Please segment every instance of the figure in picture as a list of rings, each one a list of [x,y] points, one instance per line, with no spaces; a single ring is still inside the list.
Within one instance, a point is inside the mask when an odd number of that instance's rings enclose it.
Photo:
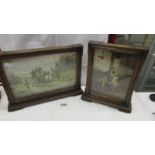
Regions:
[[[24,84],[27,89],[27,91],[29,91],[31,87],[31,83],[29,79],[25,77],[24,78]]]
[[[102,50],[98,50],[96,53],[95,51],[94,62],[93,76],[92,83],[92,89],[97,92],[109,95],[110,95],[112,92],[114,96],[121,97],[124,95],[128,86],[130,78],[131,78],[132,70],[130,67],[128,67],[130,60],[129,62],[129,58],[123,55],[115,53],[109,52],[103,52]]]
[[[27,61],[27,58],[20,59],[19,61],[13,61],[8,63],[12,63],[13,68],[6,68],[6,71],[8,75],[9,79],[10,82],[11,80],[11,85],[15,95],[17,97],[31,96],[31,95],[47,91],[51,91],[57,89],[63,88],[71,86],[74,86],[76,82],[76,53],[65,53],[61,54],[57,54],[49,56],[44,56],[33,58],[32,59],[28,58],[28,62],[26,67],[23,61]]]
[[[112,90],[113,92],[117,92],[119,88],[119,74],[117,69],[116,69],[112,71],[112,78],[111,82],[112,86]]]

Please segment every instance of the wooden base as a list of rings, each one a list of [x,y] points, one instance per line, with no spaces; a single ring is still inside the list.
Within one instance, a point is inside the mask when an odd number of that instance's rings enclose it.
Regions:
[[[123,105],[119,105],[111,103],[105,102],[102,101],[92,97],[85,94],[82,94],[82,95],[81,99],[85,101],[91,102],[95,102],[100,104],[107,105],[111,107],[116,108],[120,111],[128,113],[131,113],[132,107],[131,106],[131,102],[127,105],[129,106]]]
[[[20,110],[26,107],[35,105],[40,104],[42,103],[51,101],[63,98],[72,96],[76,96],[82,94],[82,92],[83,92],[81,88],[76,90],[75,90],[70,93],[66,93],[65,95],[65,93],[51,97],[46,99],[42,99],[36,100],[32,102],[25,102],[21,104],[11,103],[10,104],[9,102],[8,111],[11,112],[15,111]]]
[[[131,113],[132,110],[131,103],[130,101],[129,106],[123,106],[119,109],[118,110],[122,112]]]

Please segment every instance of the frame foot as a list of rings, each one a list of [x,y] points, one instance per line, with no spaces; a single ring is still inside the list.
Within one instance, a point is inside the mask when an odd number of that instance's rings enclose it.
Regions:
[[[23,109],[25,108],[22,106],[15,106],[9,105],[8,108],[8,112],[11,112]]]
[[[128,107],[122,107],[117,110],[128,113],[131,113],[132,109],[131,104],[131,102]]]
[[[125,106],[126,104],[125,102],[123,106],[123,103],[122,105],[110,104],[112,103],[102,101],[92,97],[88,96],[85,94],[83,94],[81,98],[81,99],[85,101],[99,103],[105,105],[110,106],[119,110],[120,111],[128,113],[131,113],[132,108],[131,107],[131,102],[127,105],[129,106]]]
[[[88,98],[85,94],[82,94],[81,99],[88,102],[92,102],[92,100]]]

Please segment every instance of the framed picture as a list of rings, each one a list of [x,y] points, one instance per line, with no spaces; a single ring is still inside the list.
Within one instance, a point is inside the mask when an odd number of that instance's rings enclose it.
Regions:
[[[127,112],[131,112],[131,98],[134,87],[134,85],[138,76],[138,74],[146,56],[148,51],[148,49],[144,48],[138,48],[129,46],[112,44],[105,44],[100,42],[90,41],[88,45],[88,63],[87,78],[86,87],[85,91],[82,96],[82,99],[88,101],[92,101],[111,106],[117,108],[122,111]]]
[[[3,85],[8,96],[9,104],[8,110],[11,111],[21,109],[27,106],[33,105],[47,101],[62,98],[64,97],[77,95],[82,93],[80,81],[81,79],[81,65],[83,49],[83,46],[79,44],[75,45],[61,47],[49,48],[22,50],[6,52],[1,52],[0,57],[0,71]]]

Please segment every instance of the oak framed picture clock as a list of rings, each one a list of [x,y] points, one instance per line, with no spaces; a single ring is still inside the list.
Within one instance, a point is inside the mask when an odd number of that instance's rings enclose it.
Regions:
[[[87,78],[85,91],[82,96],[82,99],[88,101],[92,101],[111,106],[125,112],[131,112],[131,98],[133,91],[135,83],[142,65],[148,52],[148,49],[144,48],[133,47],[124,45],[110,44],[106,44],[101,42],[91,41],[88,44],[88,61]]]
[[[77,95],[82,93],[81,86],[81,63],[82,59],[83,47],[81,44],[76,44],[69,46],[64,46],[48,48],[34,49],[1,52],[0,57],[0,71],[2,79],[3,86],[5,90],[8,97],[9,103],[8,110],[11,111],[17,110],[29,106],[37,104],[44,102],[61,98],[71,96]]]

